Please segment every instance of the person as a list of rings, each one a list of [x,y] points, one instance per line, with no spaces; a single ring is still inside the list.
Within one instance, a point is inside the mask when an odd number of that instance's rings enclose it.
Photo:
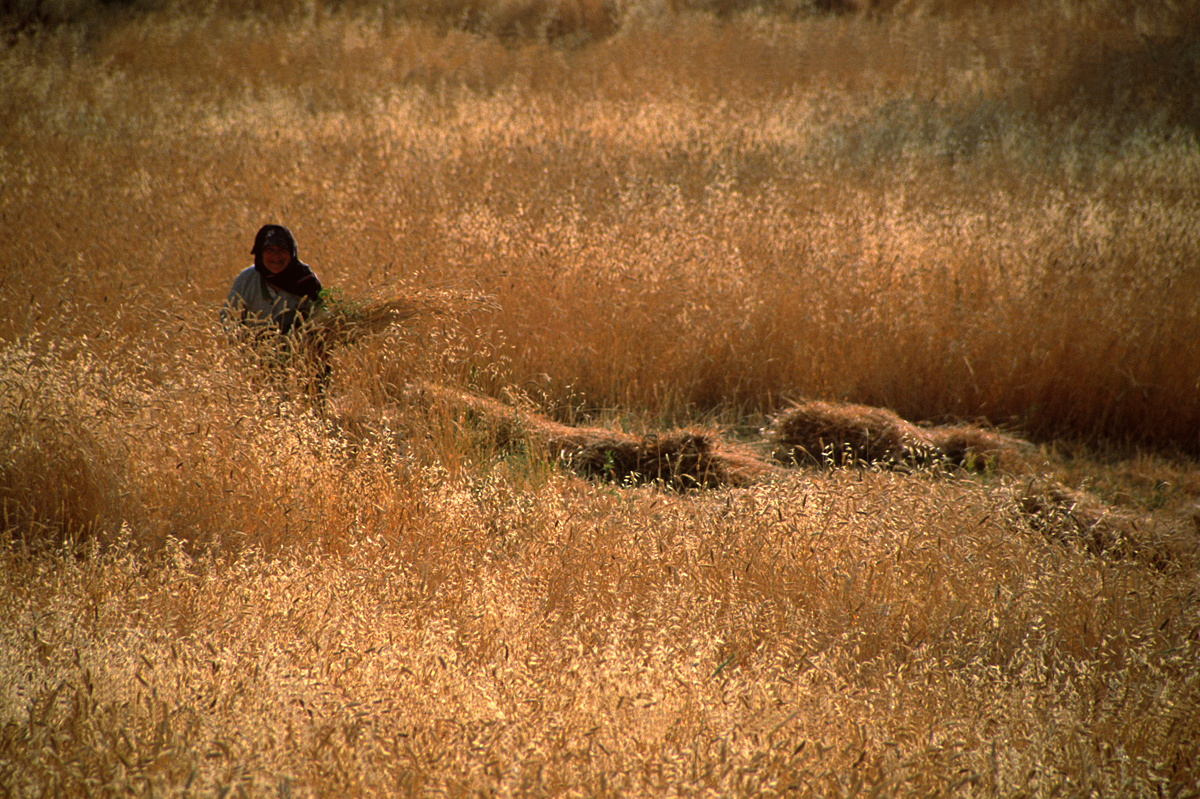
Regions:
[[[291,333],[299,320],[310,316],[320,307],[322,286],[312,269],[299,259],[296,240],[288,228],[275,224],[266,224],[257,232],[251,253],[256,257],[253,266],[247,267],[236,277],[221,312],[222,322],[229,328],[231,322],[239,323],[259,334],[273,328],[285,336]]]
[[[259,355],[269,354],[267,364],[284,372],[294,371],[297,366],[307,363],[307,390],[324,395],[332,370],[318,341],[306,341],[297,334],[304,320],[313,316],[322,306],[322,284],[309,265],[299,260],[297,243],[291,231],[283,225],[266,224],[257,232],[251,252],[255,262],[237,275],[220,313],[221,322],[234,340],[250,342],[260,346]]]

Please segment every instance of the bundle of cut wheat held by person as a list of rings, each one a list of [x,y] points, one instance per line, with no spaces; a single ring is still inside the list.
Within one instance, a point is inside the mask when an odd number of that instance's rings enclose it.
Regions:
[[[482,311],[497,310],[494,298],[478,292],[449,289],[418,289],[402,286],[376,290],[364,297],[350,297],[336,289],[324,292],[322,306],[304,325],[303,331],[305,343],[322,353],[384,332],[391,327],[430,318],[458,318]]]

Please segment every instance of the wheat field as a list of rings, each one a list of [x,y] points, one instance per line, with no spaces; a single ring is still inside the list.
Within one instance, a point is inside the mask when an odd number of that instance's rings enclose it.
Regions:
[[[445,0],[441,3],[27,0],[3,5],[0,90],[0,794],[7,796],[1200,796],[1200,118],[1200,6],[1130,0],[829,2]],[[225,335],[216,314],[262,223],[286,223],[329,291],[318,353],[333,369],[328,387],[315,392],[310,358],[281,371]]]

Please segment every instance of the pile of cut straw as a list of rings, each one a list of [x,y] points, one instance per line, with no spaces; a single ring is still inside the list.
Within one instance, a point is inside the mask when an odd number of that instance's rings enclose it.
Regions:
[[[917,466],[938,463],[979,471],[1020,465],[1031,448],[1027,442],[998,432],[967,424],[929,427],[917,427],[888,409],[844,403],[811,401],[795,404],[776,418],[765,432],[772,446],[775,459],[783,463],[844,465],[867,464],[891,466]]]
[[[660,434],[639,435],[597,427],[575,427],[562,424],[534,411],[520,408],[458,388],[432,383],[419,383],[410,387],[414,401],[425,403],[434,401],[470,414],[474,421],[488,427],[500,445],[523,439],[542,448],[569,468],[585,476],[626,484],[659,483],[677,490],[747,485],[763,480],[780,471],[779,467],[763,462],[751,449],[727,443],[712,433],[694,430],[675,430]]]

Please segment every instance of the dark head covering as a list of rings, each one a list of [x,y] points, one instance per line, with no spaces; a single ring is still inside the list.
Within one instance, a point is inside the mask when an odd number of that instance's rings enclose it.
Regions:
[[[318,300],[322,285],[309,266],[298,259],[298,250],[295,238],[287,227],[280,225],[268,224],[261,227],[256,236],[252,252],[255,256],[255,269],[271,284],[284,291]],[[278,246],[291,252],[291,259],[286,268],[277,274],[271,274],[262,263],[262,251],[268,246]]]

